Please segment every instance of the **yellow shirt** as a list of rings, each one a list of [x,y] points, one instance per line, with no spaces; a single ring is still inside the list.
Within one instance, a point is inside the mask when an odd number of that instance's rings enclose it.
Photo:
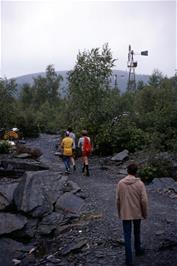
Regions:
[[[66,137],[62,140],[61,145],[62,149],[63,147],[63,155],[68,156],[72,156],[73,139],[70,137]]]

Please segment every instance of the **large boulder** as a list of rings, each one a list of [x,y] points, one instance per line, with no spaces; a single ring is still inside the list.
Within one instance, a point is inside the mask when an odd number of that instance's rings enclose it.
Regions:
[[[28,217],[27,223],[24,228],[23,228],[19,234],[24,240],[25,238],[28,239],[33,238],[35,236],[38,224],[38,219],[36,218],[30,218]]]
[[[11,205],[13,201],[13,195],[15,190],[19,183],[19,180],[18,182],[16,181],[7,182],[7,181],[5,182],[1,181],[0,186],[0,210],[3,210]]]
[[[24,227],[27,222],[27,218],[19,214],[4,213],[0,213],[0,235],[8,234],[21,229]]]
[[[156,189],[164,189],[168,190],[167,189],[171,190],[175,193],[177,193],[177,183],[173,178],[169,177],[164,177],[160,178],[154,178],[151,184],[150,183],[150,187],[152,187]]]
[[[67,186],[65,191],[70,192],[72,192],[73,194],[77,194],[76,193],[81,191],[81,188],[78,186],[79,185],[71,180],[70,179],[67,183]]]
[[[47,170],[50,168],[47,165],[43,164],[40,162],[33,160],[25,161],[22,159],[2,159],[1,161],[1,165],[4,169],[8,170],[21,169],[25,171],[36,171]]]
[[[1,238],[0,241],[0,249],[1,253],[0,258],[0,266],[9,266],[18,265],[14,263],[16,262],[21,261],[16,258],[23,258],[24,256],[24,254],[26,254],[31,250],[32,246],[27,244],[28,245],[25,245],[21,243],[11,239],[7,238]],[[27,264],[30,265],[32,264]],[[21,265],[20,263],[19,265]]]
[[[64,193],[64,189],[67,183],[68,177],[60,175],[56,172],[44,171],[40,171],[38,172],[27,172],[26,175],[20,182],[14,193],[14,200],[18,211],[22,211],[29,214],[34,217],[41,217],[45,215],[50,214],[54,209],[54,205],[58,198]]]
[[[42,234],[46,235],[49,234],[60,225],[63,221],[64,216],[63,215],[59,213],[53,212],[54,213],[47,215],[49,216],[45,216],[39,224],[38,227],[38,231],[42,236]]]
[[[71,192],[67,192],[61,196],[57,201],[55,206],[56,212],[58,211],[60,212],[62,210],[66,212],[75,213],[79,213],[84,204],[84,200],[79,197],[75,195]]]
[[[129,155],[127,154],[129,154],[128,150],[124,149],[126,150],[121,151],[123,152],[118,153],[111,158],[111,161],[119,161],[117,162],[122,161],[123,161],[127,159],[128,159]]]

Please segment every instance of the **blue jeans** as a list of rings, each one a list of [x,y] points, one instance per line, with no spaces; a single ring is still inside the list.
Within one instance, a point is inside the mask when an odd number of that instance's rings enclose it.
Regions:
[[[65,156],[64,154],[63,159],[63,160],[65,167],[66,171],[69,171],[70,169],[70,156]]]
[[[136,252],[140,251],[141,247],[140,234],[141,220],[139,219],[135,220],[123,220],[123,229],[125,244],[125,250],[126,262],[127,264],[131,264],[132,262],[132,253],[131,240],[132,224],[133,222],[134,230],[134,247]]]

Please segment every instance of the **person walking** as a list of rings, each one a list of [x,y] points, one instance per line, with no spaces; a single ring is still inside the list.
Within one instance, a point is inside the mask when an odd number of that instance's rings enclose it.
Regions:
[[[71,127],[68,127],[67,131],[69,132],[69,138],[70,136],[73,140],[72,152],[72,156],[70,157],[74,172],[76,169],[75,159],[76,153],[76,137],[74,132],[73,134],[73,131]]]
[[[80,148],[82,152],[82,156],[83,164],[82,172],[86,174],[86,176],[90,176],[89,169],[89,162],[88,158],[90,154],[91,150],[91,141],[89,136],[88,138],[88,135],[87,130],[82,130],[82,137],[79,138],[78,144],[78,148]]]
[[[138,168],[136,164],[130,164],[127,168],[128,175],[119,181],[117,185],[116,194],[116,203],[119,217],[122,221],[123,225],[123,230],[125,245],[125,249],[126,265],[130,266],[133,265],[131,239],[132,223],[134,228],[134,241],[135,255],[138,256],[143,255],[145,251],[141,246],[140,230],[141,228],[141,220],[147,218],[148,206],[148,200],[146,191],[144,183],[140,179],[136,177],[137,170]]]
[[[70,162],[72,155],[73,139],[68,135],[70,134],[69,131],[66,131],[65,133],[65,137],[62,139],[61,144],[60,146],[63,151],[63,160],[65,167],[65,173],[69,174],[70,172]]]

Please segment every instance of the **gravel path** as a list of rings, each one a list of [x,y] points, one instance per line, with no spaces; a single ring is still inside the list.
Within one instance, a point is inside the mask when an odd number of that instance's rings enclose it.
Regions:
[[[49,254],[55,254],[59,261],[55,265],[80,266],[97,266],[102,265],[113,266],[124,265],[124,247],[122,241],[122,225],[117,216],[115,205],[115,190],[117,182],[124,176],[120,172],[124,171],[125,165],[118,166],[114,165],[109,165],[103,169],[100,164],[100,158],[96,157],[90,157],[90,177],[83,176],[81,172],[82,164],[81,159],[77,159],[77,170],[69,176],[69,179],[75,182],[80,186],[85,197],[85,205],[82,211],[82,219],[80,219],[67,230],[59,235],[56,234],[53,239],[50,239],[50,243]],[[142,257],[134,258],[135,265],[140,266],[177,266],[177,198],[170,198],[169,193],[165,193],[163,190],[159,191],[150,184],[147,189],[149,200],[149,216],[147,220],[142,222],[142,241],[147,253]],[[57,142],[57,136],[41,135],[40,139],[34,140],[29,140],[27,144],[33,145],[41,149],[43,153],[42,161],[49,164],[52,171],[64,171],[64,167],[61,159],[54,155],[55,151],[55,146]],[[66,248],[74,243],[79,243],[86,240],[86,245],[76,253],[69,254],[63,256],[64,253],[58,252]],[[53,265],[49,263],[37,265]]]

